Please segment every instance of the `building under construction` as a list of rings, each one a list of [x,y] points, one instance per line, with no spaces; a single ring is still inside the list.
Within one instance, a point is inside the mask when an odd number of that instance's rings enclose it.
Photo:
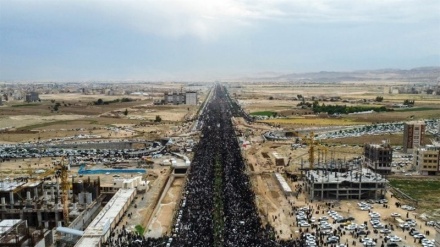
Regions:
[[[96,203],[96,198],[99,194],[99,180],[91,181],[72,181],[71,186],[68,192],[68,199],[66,207],[62,204],[62,190],[59,183],[55,182],[38,180],[32,181],[26,178],[16,178],[14,179],[4,179],[0,181],[0,214],[1,218],[0,223],[0,246],[20,247],[25,246],[52,246],[54,242],[53,233],[50,229],[54,229],[57,226],[69,224],[75,226],[83,227],[83,224],[75,224],[75,220],[70,224],[71,220],[81,218],[79,222],[83,223],[88,219],[84,215],[91,217],[96,216],[92,212],[97,212],[101,207],[100,202]],[[68,219],[63,218],[66,212],[68,216]],[[68,211],[64,212],[67,207]]]
[[[17,219],[26,220],[28,226],[50,229],[66,222],[70,222],[70,219],[64,219],[64,208],[62,202],[62,193],[60,183],[48,181],[31,181],[26,178],[18,178],[14,179],[5,179],[0,182],[0,211],[1,219]],[[92,181],[88,180],[84,181],[78,180],[73,180],[71,184],[72,185],[68,191],[68,212],[69,218],[74,218],[89,205],[99,196],[99,179]]]
[[[306,171],[305,178],[305,190],[308,195],[310,200],[325,200],[329,199],[332,200],[355,199],[361,200],[368,199],[377,199],[382,198],[385,194],[387,180],[379,174],[375,173],[368,169],[362,169],[358,170],[352,170],[345,172],[335,172],[323,170],[312,170]]]

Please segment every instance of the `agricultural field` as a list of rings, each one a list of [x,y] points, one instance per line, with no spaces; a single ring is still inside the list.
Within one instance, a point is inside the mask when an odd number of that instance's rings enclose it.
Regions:
[[[440,117],[440,97],[437,95],[415,94],[383,94],[384,88],[393,85],[398,85],[398,82],[374,82],[370,83],[345,83],[323,84],[278,84],[274,85],[266,84],[244,84],[239,87],[230,87],[231,93],[240,103],[245,110],[252,115],[267,116],[275,116],[279,117],[266,120],[264,122],[283,127],[288,127],[301,128],[309,126],[319,127],[326,126],[342,126],[351,125],[368,124],[438,118]],[[385,112],[376,112],[365,114],[358,114],[342,115],[340,119],[333,119],[320,117],[312,118],[297,118],[304,114],[314,114],[312,109],[302,109],[297,105],[303,102],[312,104],[316,100],[321,105],[338,105],[355,106],[369,108],[387,107],[392,110]],[[414,107],[408,108],[390,108],[394,104],[402,104],[404,100],[415,100]],[[384,99],[380,102],[375,102],[376,97],[381,97]],[[338,98],[338,100],[329,100],[332,98]],[[299,98],[301,95],[304,99]]]
[[[159,100],[163,97],[163,93],[153,96],[146,97],[142,96],[121,95],[117,96],[99,95],[86,95],[70,93],[65,94],[44,94],[40,96],[41,101],[33,103],[26,103],[22,101],[7,101],[0,108],[0,143],[6,143],[25,142],[82,135],[96,135],[105,138],[131,138],[139,136],[145,136],[145,132],[165,133],[173,126],[194,117],[199,106],[173,105],[154,105],[152,100]],[[137,126],[141,128],[134,132],[114,131],[111,127],[125,127]],[[103,104],[96,104],[99,100]],[[160,122],[155,121],[159,118]]]
[[[423,179],[417,178],[389,178],[389,181],[392,186],[399,189],[419,202],[417,206],[422,211],[426,211],[434,213],[433,210],[439,210],[440,200],[440,178],[432,177]],[[438,213],[437,220],[440,220],[440,212],[436,212]]]

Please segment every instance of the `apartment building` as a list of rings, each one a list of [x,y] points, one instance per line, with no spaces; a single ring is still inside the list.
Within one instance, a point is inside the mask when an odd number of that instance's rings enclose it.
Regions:
[[[393,151],[392,147],[387,143],[385,142],[381,144],[364,144],[364,155],[365,159],[364,161],[368,168],[369,168],[375,172],[381,174],[390,174],[391,172],[392,157]]]
[[[421,121],[415,121],[411,122],[408,122],[404,124],[403,147],[403,151],[406,153],[411,152],[416,148],[424,145],[425,125],[426,127],[425,122]]]
[[[440,175],[440,146],[428,145],[427,146],[420,148],[419,148],[414,151],[414,155],[413,162],[414,166],[421,175]]]

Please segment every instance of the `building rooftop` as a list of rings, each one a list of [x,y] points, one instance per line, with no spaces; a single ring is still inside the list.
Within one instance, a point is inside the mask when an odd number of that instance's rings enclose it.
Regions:
[[[7,179],[7,180],[0,181],[0,192],[7,192],[12,191],[19,187],[23,186],[26,183],[24,182],[19,182]]]
[[[280,173],[275,173],[275,176],[280,184],[284,192],[291,193],[292,191],[292,190],[284,178]]]
[[[112,221],[120,212],[123,208],[126,203],[135,191],[137,189],[119,189],[116,193],[112,198],[94,219],[89,225],[84,232],[84,236],[100,236],[104,235],[109,228]]]
[[[7,232],[14,226],[22,221],[21,219],[5,219],[1,221],[0,222],[0,236]]]
[[[84,232],[83,236],[81,238],[76,244],[75,246],[88,247],[93,247],[98,246],[103,237],[107,232],[109,230],[112,223],[123,208],[131,196],[136,192],[135,188],[131,189],[119,189],[116,193],[106,205],[99,213],[89,225]]]
[[[346,172],[337,172],[323,171],[313,170],[307,171],[306,175],[309,180],[314,180],[314,183],[341,183],[345,181],[352,182],[357,182],[380,183],[384,183],[388,181],[382,176],[368,169],[363,168],[362,170],[353,170]]]

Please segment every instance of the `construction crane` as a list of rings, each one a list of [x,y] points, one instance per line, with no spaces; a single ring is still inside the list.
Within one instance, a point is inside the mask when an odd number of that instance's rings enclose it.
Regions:
[[[305,153],[294,158],[298,158],[307,154],[308,154],[309,167],[308,169],[312,170],[314,169],[315,159],[315,154],[318,153],[318,163],[320,160],[320,154],[323,160],[324,160],[327,155],[328,150],[327,147],[321,145],[318,141],[314,139],[314,132],[310,132],[308,135],[302,136],[301,136],[297,133],[296,132],[296,136],[300,137],[303,141],[303,143],[307,144],[308,148],[308,149],[307,153]],[[289,167],[291,160],[293,159],[289,158],[288,165]],[[299,139],[297,139],[298,143]]]
[[[309,160],[309,169],[312,170],[314,169],[315,153],[315,147],[316,149],[318,144],[319,146],[318,140],[317,142],[314,138],[314,132],[310,132],[308,137],[307,135],[304,139],[309,147],[308,153],[309,155],[308,162]],[[323,151],[324,149],[326,153],[326,151],[324,148]]]
[[[66,227],[67,227],[69,223],[68,194],[69,189],[68,172],[68,167],[65,163],[65,160],[63,156],[60,163],[56,165],[56,174],[55,172],[56,177],[60,178],[61,182],[61,186],[62,192],[61,202],[63,206],[63,219]]]

